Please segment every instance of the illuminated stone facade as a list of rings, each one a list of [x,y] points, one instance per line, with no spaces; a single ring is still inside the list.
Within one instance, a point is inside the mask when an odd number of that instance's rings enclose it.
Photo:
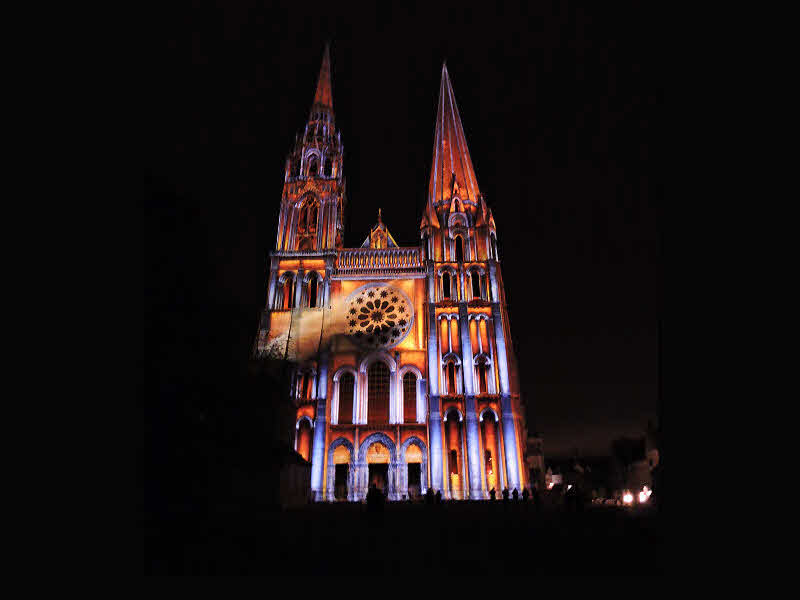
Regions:
[[[343,208],[346,201],[341,133],[335,129],[329,52],[326,48],[309,121],[287,159],[275,251],[271,252],[266,307],[262,314],[254,352],[256,357],[286,358],[294,365],[292,400],[296,406],[295,449],[312,463],[311,487],[315,501],[363,500],[371,482],[383,488],[392,501],[440,489],[445,498],[488,499],[490,490],[528,486],[524,452],[527,435],[516,366],[511,347],[495,221],[479,190],[447,69],[443,66],[428,196],[416,245],[398,246],[378,212],[378,220],[360,248],[343,248]]]

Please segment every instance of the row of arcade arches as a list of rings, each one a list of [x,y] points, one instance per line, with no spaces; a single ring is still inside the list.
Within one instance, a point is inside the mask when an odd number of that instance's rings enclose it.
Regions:
[[[428,449],[420,438],[413,436],[404,441],[398,450],[393,440],[381,431],[370,435],[361,442],[356,453],[352,442],[344,437],[338,437],[328,447],[326,497],[329,501],[339,500],[358,501],[364,499],[371,484],[384,491],[390,500],[399,500],[424,494],[428,486]],[[464,499],[468,497],[466,436],[463,415],[457,407],[450,407],[445,412],[443,420],[444,438],[443,466],[446,476],[444,492],[447,498]],[[505,487],[503,436],[500,420],[494,409],[487,407],[480,412],[481,488],[488,492],[493,489],[497,491]],[[308,416],[298,419],[295,448],[306,460],[310,460],[314,424]]]
[[[326,499],[330,501],[359,501],[364,499],[371,484],[385,492],[390,500],[399,500],[424,494],[428,487],[428,450],[426,444],[419,437],[413,436],[405,440],[398,448],[392,439],[384,433],[376,432],[365,438],[355,451],[352,441],[340,436],[329,445],[327,455],[327,472]]]
[[[367,358],[359,366],[358,370],[352,366],[343,366],[334,373],[331,408],[331,424],[368,424],[425,423],[426,414],[424,380],[419,369],[413,365],[398,366],[392,357],[386,353],[382,352]]]
[[[324,278],[316,271],[309,271],[302,278],[300,287],[297,286],[297,273],[290,271],[286,271],[277,279],[271,310],[288,310],[301,307],[308,308],[319,308],[323,306],[324,300]],[[297,297],[299,288],[300,295],[299,302]]]

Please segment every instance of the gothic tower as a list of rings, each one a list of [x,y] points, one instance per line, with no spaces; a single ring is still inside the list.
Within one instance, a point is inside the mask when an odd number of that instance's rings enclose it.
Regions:
[[[443,460],[449,464],[443,470],[452,479],[442,485],[455,496],[462,476],[461,464],[468,464],[469,497],[481,497],[493,487],[499,490],[506,484],[510,490],[521,486],[522,441],[525,436],[519,392],[511,387],[517,382],[515,365],[510,361],[509,326],[497,248],[497,232],[494,218],[480,191],[446,65],[443,64],[427,202],[419,231],[426,260],[428,287],[428,368],[430,388],[431,447],[444,447]],[[459,427],[466,428],[467,458],[463,459],[457,435],[449,435]],[[444,419],[445,440],[435,440],[439,419]],[[433,455],[434,472],[442,472],[437,463],[440,458]],[[456,414],[461,422],[458,426],[452,422]],[[505,470],[497,467],[504,462]]]
[[[343,152],[341,133],[336,131],[333,107],[329,49],[326,45],[314,99],[308,120],[302,133],[297,135],[295,145],[286,160],[283,192],[276,250],[286,252],[317,252],[341,247],[343,226],[342,217],[344,197]]]

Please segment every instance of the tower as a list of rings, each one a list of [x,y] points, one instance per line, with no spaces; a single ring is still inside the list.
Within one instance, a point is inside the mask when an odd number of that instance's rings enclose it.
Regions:
[[[326,46],[313,102],[308,119],[302,134],[298,133],[294,146],[286,160],[276,251],[283,252],[319,252],[340,247],[343,227],[342,217],[344,197],[343,152],[340,132],[336,131],[333,106],[329,47]]]
[[[295,450],[311,463],[311,491],[316,501],[362,501],[371,483],[383,488],[391,500],[439,489],[447,498],[487,498],[489,490],[526,486],[523,443],[526,436],[517,376],[510,345],[508,317],[502,283],[495,222],[478,185],[447,70],[443,66],[427,200],[419,231],[420,245],[400,246],[384,221],[400,204],[390,202],[377,209],[377,220],[358,249],[342,247],[344,191],[342,135],[335,129],[329,51],[326,46],[309,121],[287,157],[275,250],[271,252],[266,300],[253,355],[288,359],[292,363],[290,400],[295,412]]]
[[[441,460],[448,463],[459,458],[458,447],[449,440],[449,432],[456,427],[452,422],[456,414],[466,432],[467,459],[470,497],[479,497],[492,487],[520,488],[524,421],[518,390],[512,391],[512,382],[517,383],[515,364],[509,360],[509,326],[497,247],[497,230],[492,213],[481,194],[447,68],[443,64],[427,201],[420,227],[421,243],[425,253],[427,274],[428,358],[431,432],[439,432],[438,420],[443,418],[445,437],[441,444],[432,440],[431,447],[445,449]],[[452,478],[441,485],[453,495],[467,493],[466,488],[456,489],[462,477],[449,463],[442,471]],[[437,464],[441,458],[433,455],[431,463]]]

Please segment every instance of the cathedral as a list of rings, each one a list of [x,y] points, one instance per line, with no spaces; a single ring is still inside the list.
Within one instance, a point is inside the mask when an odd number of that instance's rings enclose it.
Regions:
[[[335,126],[329,48],[325,49],[309,119],[286,160],[275,249],[270,253],[266,300],[255,342],[254,357],[288,360],[292,367],[290,397],[294,419],[292,436],[296,451],[311,464],[310,494],[315,501],[362,501],[373,483],[391,500],[417,497],[430,489],[448,499],[487,499],[490,491],[528,487],[525,456],[527,433],[517,367],[511,343],[495,220],[480,191],[446,65],[442,69],[427,201],[419,224],[419,237],[413,244],[399,245],[376,206],[377,220],[359,248],[343,248],[345,191],[343,134]]]

